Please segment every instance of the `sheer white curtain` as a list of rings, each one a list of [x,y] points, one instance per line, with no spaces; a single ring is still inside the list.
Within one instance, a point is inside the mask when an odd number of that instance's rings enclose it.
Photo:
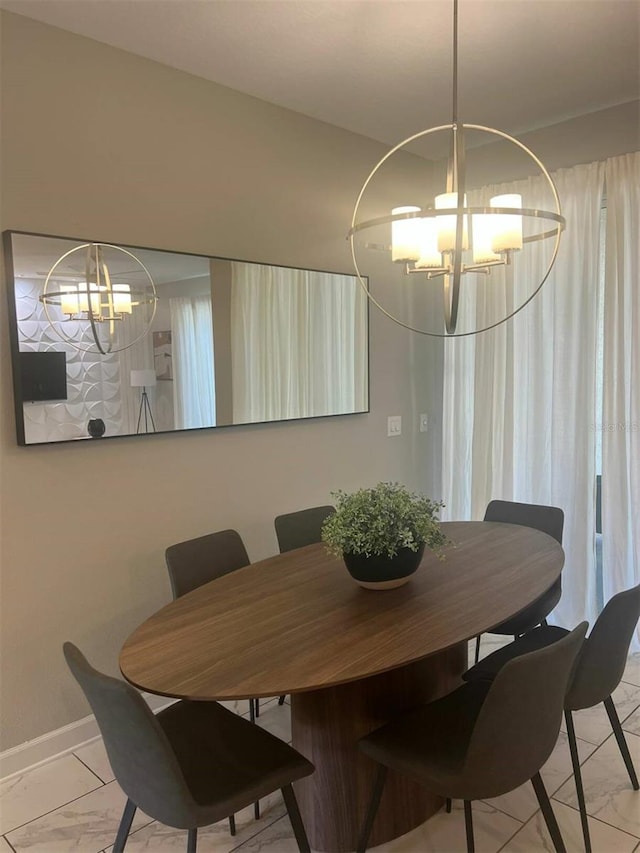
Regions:
[[[170,299],[174,378],[173,385],[175,429],[204,427],[215,425],[215,397],[213,331],[211,298],[207,296],[193,297],[174,297]]]
[[[585,617],[593,622],[596,612],[595,579],[595,443],[598,259],[600,211],[603,187],[603,165],[596,163],[558,171],[554,176],[568,224],[553,271],[537,297],[515,318],[497,329],[464,339],[445,340],[443,479],[442,497],[447,505],[442,518],[481,518],[488,502],[494,498],[560,506],[565,511],[563,597],[554,613],[559,623],[572,626]],[[482,298],[469,287],[465,298],[480,318],[495,315],[496,301],[503,312],[514,302],[508,275],[481,289]],[[486,195],[520,191],[529,207],[541,206],[542,182],[531,180],[485,189]],[[544,271],[539,258],[532,260],[525,250],[519,259],[518,279],[540,280]],[[521,292],[516,291],[515,303],[519,305]]]
[[[605,259],[604,338],[602,453],[603,590],[605,601],[621,590],[640,583],[640,225],[640,152],[609,159],[606,164],[607,217]],[[632,650],[640,651],[640,628],[636,632]]]
[[[233,404],[234,422],[251,422],[366,410],[367,369],[366,349],[366,300],[359,286],[355,286],[353,277],[253,264],[233,263],[231,297]]]

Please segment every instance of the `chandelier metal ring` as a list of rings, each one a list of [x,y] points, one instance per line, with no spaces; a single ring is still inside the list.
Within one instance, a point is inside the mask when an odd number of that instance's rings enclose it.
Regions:
[[[490,330],[506,322],[522,310],[538,293],[547,279],[555,262],[559,250],[561,235],[566,223],[562,213],[559,197],[554,181],[543,163],[524,143],[502,131],[481,125],[453,122],[418,132],[395,145],[376,165],[365,180],[354,206],[350,228],[347,235],[350,245],[353,263],[360,284],[368,298],[383,314],[402,327],[419,334],[437,338],[464,337]],[[477,214],[509,214],[551,221],[557,223],[556,227],[531,235],[523,235],[523,243],[530,243],[556,237],[551,257],[543,277],[533,292],[513,311],[503,318],[480,329],[460,332],[455,331],[461,270],[459,245],[456,249],[456,268],[454,276],[445,276],[445,317],[447,330],[442,332],[430,331],[403,321],[385,308],[373,295],[359,267],[354,236],[367,228],[404,219],[440,217],[444,212],[455,217],[459,223],[462,217]],[[438,132],[449,131],[454,135],[459,131],[477,131],[491,134],[515,145],[534,161],[544,178],[553,198],[555,210],[549,211],[536,208],[508,207],[460,206],[444,210],[421,209],[415,212],[392,214],[361,222],[357,221],[362,199],[369,185],[384,164],[397,152],[416,140]],[[464,198],[464,187],[458,187],[458,198]],[[456,243],[460,240],[462,228],[457,228]],[[453,314],[453,331],[448,331]],[[425,277],[430,278],[428,269],[424,269]]]
[[[132,347],[148,334],[156,312],[157,304],[157,295],[153,278],[144,263],[135,255],[123,247],[104,243],[84,243],[69,250],[57,259],[47,274],[40,299],[50,326],[61,339],[81,352],[98,352],[103,355],[118,352]],[[113,292],[118,285],[112,285],[108,267],[104,263],[102,273],[105,279],[105,286],[99,290],[92,289],[90,280],[94,272],[90,267],[90,255],[92,248],[98,253],[105,249],[111,249],[122,253],[137,263],[146,276],[147,283],[143,285],[127,285],[127,296],[131,308],[146,304],[151,306],[151,313],[139,334],[122,346],[113,346],[114,323],[121,318],[118,314],[115,302],[122,294]],[[51,315],[50,306],[62,307],[63,300],[70,297],[69,289],[61,289],[60,282],[56,282],[57,290],[50,289],[50,283],[57,278],[56,271],[60,264],[72,254],[86,250],[84,289],[79,283],[76,295],[78,302],[85,297],[86,305],[82,312],[87,315],[84,321],[89,323],[96,349],[91,345],[84,346],[73,337],[64,333],[61,319]],[[109,340],[106,347],[100,338],[98,327],[105,322],[109,322]],[[107,315],[102,317],[102,303],[100,309],[96,310],[96,296],[101,298],[106,295]]]

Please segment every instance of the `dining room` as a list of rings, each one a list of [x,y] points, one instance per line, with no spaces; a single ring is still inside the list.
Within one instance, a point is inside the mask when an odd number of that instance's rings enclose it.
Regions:
[[[92,358],[82,393],[66,406],[83,433],[69,431],[49,403],[16,397],[12,364],[35,324],[20,312],[5,242],[2,311],[0,651],[1,655],[0,850],[101,853],[112,845],[124,803],[89,709],[62,656],[63,642],[75,642],[97,669],[115,676],[126,639],[173,598],[164,556],[168,546],[219,531],[238,530],[252,565],[279,554],[274,519],[284,513],[335,502],[334,493],[394,481],[444,503],[443,522],[479,522],[492,498],[561,506],[565,513],[563,589],[554,624],[573,628],[586,618],[592,626],[605,601],[638,582],[638,381],[637,210],[639,132],[638,9],[637,2],[460,2],[460,105],[464,120],[501,127],[535,151],[557,183],[566,225],[554,270],[531,301],[497,329],[452,339],[423,332],[443,325],[442,292],[387,278],[385,253],[373,239],[367,268],[356,272],[347,237],[359,191],[371,170],[400,139],[451,120],[451,3],[429,2],[139,2],[1,1],[2,133],[1,230],[56,241],[104,241],[149,259],[166,253],[185,264],[158,283],[158,307],[140,364],[121,354]],[[350,413],[340,409],[234,420],[221,352],[237,363],[245,353],[213,329],[219,424],[174,427],[177,381],[165,365],[177,346],[168,308],[177,281],[222,277],[235,262],[347,278],[354,284],[354,317],[366,316]],[[575,713],[594,851],[633,850],[640,845],[637,805],[603,708]],[[543,850],[549,842],[532,790],[477,803],[475,844],[482,850]],[[250,806],[237,814],[238,835],[230,836],[225,819],[200,834],[203,850],[297,849],[278,794],[265,798],[258,822]],[[566,726],[543,774],[568,848],[583,849]],[[444,810],[381,850],[465,850],[463,802],[454,800],[451,815]],[[416,175],[435,197],[448,155],[409,148],[387,164],[384,177],[410,201]],[[499,144],[472,147],[467,171],[476,188],[529,179]],[[636,767],[640,762],[640,681],[637,657],[631,658],[614,696]],[[259,724],[286,742],[291,740],[292,686],[275,678],[261,698]],[[183,850],[185,836],[137,814],[127,849]],[[93,393],[111,380],[91,376],[105,365],[127,376],[128,428],[110,436],[113,398]],[[149,376],[152,413],[169,412],[155,432],[136,428],[143,385],[128,381],[136,370]],[[222,699],[249,720],[248,687]],[[448,643],[474,642],[473,628],[491,628],[490,620],[460,630]],[[93,440],[85,431],[88,419],[107,422],[106,438]],[[67,389],[74,388],[75,365],[88,362],[68,348]],[[482,659],[505,638],[483,633]],[[253,282],[247,273],[239,315],[246,316]],[[40,287],[55,259],[54,253],[35,270]],[[385,310],[361,296],[360,274]],[[55,337],[47,336],[35,348],[55,349]],[[616,543],[599,555],[597,545],[607,536]],[[459,332],[468,332],[462,298]],[[314,367],[329,373],[325,353]],[[394,66],[410,75],[392,79]],[[597,475],[604,491],[597,505]]]

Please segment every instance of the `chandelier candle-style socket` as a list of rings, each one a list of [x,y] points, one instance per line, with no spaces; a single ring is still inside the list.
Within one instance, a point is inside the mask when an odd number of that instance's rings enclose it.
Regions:
[[[49,270],[40,299],[51,327],[65,341],[78,350],[97,352],[104,355],[127,349],[142,339],[150,330],[156,308],[157,298],[154,282],[147,268],[135,255],[121,247],[100,243],[88,243],[74,247],[59,258]],[[84,251],[85,271],[78,282],[70,282],[65,267],[70,256]],[[116,281],[104,256],[108,250],[113,258],[124,259],[128,268],[135,262],[135,269],[116,275],[117,280],[132,277],[130,281]],[[82,329],[90,328],[91,337],[88,344],[77,338],[77,325]],[[134,331],[129,331],[133,313],[141,315]]]
[[[404,140],[388,152],[372,170],[361,189],[355,205],[348,237],[357,276],[369,299],[393,321],[410,330],[437,337],[475,334],[497,326],[514,316],[536,295],[546,280],[556,259],[565,222],[554,182],[542,163],[523,143],[501,131],[479,125],[459,123],[457,112],[457,76],[458,0],[453,2],[453,114],[451,123],[422,131]],[[359,232],[391,223],[391,261],[401,265],[407,275],[418,274],[428,279],[443,279],[444,311],[444,332],[432,332],[410,325],[391,314],[372,296],[365,277],[360,272],[355,239]],[[432,206],[400,205],[392,208],[391,213],[360,221],[359,214],[364,195],[371,182],[388,159],[411,143],[438,132],[449,132],[450,148],[445,192],[436,195]],[[523,207],[522,197],[518,192],[493,196],[487,206],[468,206],[465,180],[465,136],[467,131],[477,131],[513,144],[531,158],[542,173],[554,201],[554,211]],[[534,242],[555,238],[551,259],[541,280],[527,299],[503,318],[473,331],[456,332],[461,282],[466,273],[491,273],[492,268],[511,265],[515,254]],[[525,233],[524,220],[551,222],[552,227],[532,233]],[[366,248],[380,248],[380,243],[371,242]]]

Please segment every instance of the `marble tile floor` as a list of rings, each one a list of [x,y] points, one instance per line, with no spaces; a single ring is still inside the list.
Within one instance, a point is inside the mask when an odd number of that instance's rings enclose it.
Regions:
[[[76,750],[0,783],[0,853],[110,853],[125,798],[113,776],[101,740],[96,740]],[[633,792],[603,707],[576,713],[576,728],[594,853],[640,853],[640,792]],[[508,794],[473,806],[477,853],[526,853],[553,850],[530,784]],[[261,801],[262,817],[255,822],[252,806],[236,815],[237,835],[230,837],[226,820],[199,832],[198,853],[294,853],[297,849],[280,793]],[[569,853],[578,853],[584,849],[566,734],[561,732],[556,748],[541,772]],[[462,803],[455,802],[452,814],[442,811],[409,834],[373,849],[378,853],[463,853],[466,849]],[[630,658],[623,681],[613,695],[636,768],[640,773],[640,654]],[[126,849],[127,853],[182,853],[186,848],[186,833],[157,824],[138,811]],[[290,708],[288,702],[280,707],[275,699],[261,703],[260,724],[283,739],[290,740]],[[484,655],[501,643],[501,638],[487,637],[482,646]],[[249,714],[245,703],[228,703],[240,713]]]

